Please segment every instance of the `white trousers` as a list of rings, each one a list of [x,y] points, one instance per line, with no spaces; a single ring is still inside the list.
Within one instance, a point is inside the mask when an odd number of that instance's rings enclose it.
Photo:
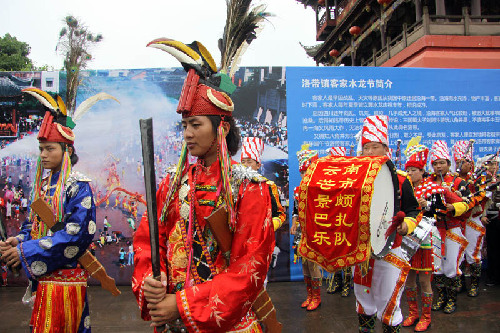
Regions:
[[[372,276],[371,281],[361,284],[354,283],[354,291],[356,298],[356,309],[358,313],[371,316],[376,314],[379,320],[390,326],[397,326],[402,322],[403,318],[400,306],[401,297],[410,267],[409,263],[403,259],[401,248],[399,247],[391,250],[387,256],[382,259],[375,259],[372,267],[370,267]],[[359,266],[355,266],[354,275],[360,269]]]
[[[481,216],[476,216],[467,221],[465,232],[465,237],[469,243],[468,244],[465,250],[465,256],[467,263],[472,264],[481,264],[481,249],[483,244],[483,240],[486,230],[481,221]]]
[[[467,239],[463,235],[460,227],[455,227],[446,231],[445,242],[445,253],[439,265],[435,265],[435,274],[443,274],[449,278],[453,278],[458,275],[461,275],[462,273],[459,267],[464,251],[468,244]]]

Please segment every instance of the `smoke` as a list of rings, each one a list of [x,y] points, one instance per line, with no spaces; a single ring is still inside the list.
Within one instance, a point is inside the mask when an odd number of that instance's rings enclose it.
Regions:
[[[113,78],[94,77],[86,79],[85,85],[92,88],[79,90],[78,104],[87,98],[101,91],[108,93],[118,99],[120,104],[113,100],[104,100],[97,103],[77,122],[74,132],[76,138],[74,146],[79,159],[78,164],[73,168],[91,178],[94,184],[101,188],[105,186],[109,173],[110,163],[115,163],[120,181],[120,185],[132,191],[144,192],[143,175],[140,169],[142,158],[139,119],[152,117],[154,122],[155,150],[162,145],[162,141],[167,137],[172,137],[171,131],[181,117],[175,113],[177,100],[165,96],[164,92],[155,83],[144,80],[117,80]],[[37,159],[38,153],[37,132],[16,141],[0,150],[0,158],[9,157]],[[178,158],[172,155],[172,160]]]
[[[11,157],[25,157],[25,158],[29,157],[36,158],[38,155],[38,146],[37,133],[29,135],[23,137],[23,138],[12,143],[0,150],[0,158]]]
[[[108,85],[104,91],[118,99],[120,104],[113,100],[100,101],[86,114],[81,118],[74,131],[76,136],[75,147],[80,159],[79,165],[76,166],[101,184],[105,183],[108,173],[106,169],[112,162],[116,163],[120,178],[124,178],[131,190],[142,190],[142,174],[137,171],[138,164],[142,163],[142,157],[140,141],[139,119],[152,117],[154,125],[155,146],[159,145],[167,132],[181,118],[175,113],[177,101],[165,96],[161,89],[152,82],[142,81],[128,81],[125,86],[122,81],[115,85]]]

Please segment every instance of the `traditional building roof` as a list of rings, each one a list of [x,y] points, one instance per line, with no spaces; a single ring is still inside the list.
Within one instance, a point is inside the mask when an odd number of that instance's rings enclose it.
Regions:
[[[446,66],[457,68],[473,66],[473,68],[498,68],[498,60],[481,61],[481,54],[500,54],[500,13],[497,0],[476,0],[463,3],[454,1],[436,0],[429,1],[413,0],[295,0],[308,9],[312,8],[316,13],[316,39],[323,43],[313,48],[304,48],[308,56],[313,57],[317,64],[333,65],[374,66],[403,66],[407,63],[413,64],[417,63],[421,67],[440,67],[443,63],[438,63],[429,56],[429,61],[433,60],[433,64],[428,64],[423,60],[427,49],[444,49],[457,53],[467,51],[466,57],[460,58],[461,63]],[[446,59],[448,53],[442,52],[441,56]]]
[[[21,87],[20,89],[9,77],[5,76],[0,76],[0,98],[17,97],[22,95]]]

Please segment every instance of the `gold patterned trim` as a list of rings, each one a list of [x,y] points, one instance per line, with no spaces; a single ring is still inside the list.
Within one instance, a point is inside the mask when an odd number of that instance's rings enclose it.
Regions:
[[[470,221],[467,221],[467,225],[472,229],[480,233],[477,238],[473,254],[472,253],[473,260],[474,258],[475,263],[480,264],[481,262],[481,257],[480,255],[481,247],[486,230],[485,226],[479,225],[477,224],[472,221],[468,220]]]
[[[180,290],[179,294],[182,304],[187,321],[187,323],[194,332],[201,332],[194,321],[191,315],[191,313],[188,302],[187,301],[186,291],[185,289],[181,291]]]
[[[389,301],[383,313],[382,318],[382,322],[387,325],[391,325],[391,319],[393,316],[394,311],[397,306],[397,299],[401,289],[404,285],[408,274],[411,267],[405,260],[398,258],[395,254],[390,253],[382,259],[390,263],[401,270],[399,277],[393,292]]]
[[[451,231],[453,230],[447,230],[446,235],[447,238],[460,245],[459,252],[457,258],[457,265],[456,263],[457,270],[456,275],[460,275],[459,269],[460,261],[465,250],[468,244],[468,240],[462,236],[456,234]]]

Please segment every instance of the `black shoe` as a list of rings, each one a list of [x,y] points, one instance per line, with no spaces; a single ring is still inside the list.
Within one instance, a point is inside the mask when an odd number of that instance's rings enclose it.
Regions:
[[[456,310],[457,304],[456,306],[457,298],[457,290],[452,288],[448,288],[447,292],[448,294],[448,299],[443,311],[446,314],[450,314],[455,312]]]

